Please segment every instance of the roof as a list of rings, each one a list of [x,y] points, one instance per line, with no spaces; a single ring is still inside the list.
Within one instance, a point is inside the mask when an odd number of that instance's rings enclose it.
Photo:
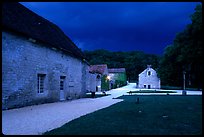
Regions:
[[[11,31],[28,37],[36,40],[40,42],[46,43],[46,46],[53,48],[55,48],[63,51],[68,54],[78,58],[83,59],[85,58],[85,56],[81,50],[68,38],[60,28],[51,22],[33,12],[25,7],[19,3],[15,2],[11,2],[9,3],[3,3],[2,6],[2,22],[3,30]]]
[[[103,74],[106,72],[104,71],[108,69],[106,64],[101,64],[99,65],[91,65],[89,71],[93,73],[98,73]]]
[[[147,65],[147,68],[145,70],[138,74],[138,76],[143,75],[143,74],[147,75],[148,70],[149,71],[157,73],[152,67],[151,69],[151,65]]]
[[[112,73],[121,73],[126,72],[125,68],[112,68],[107,70],[109,71],[107,72]]]

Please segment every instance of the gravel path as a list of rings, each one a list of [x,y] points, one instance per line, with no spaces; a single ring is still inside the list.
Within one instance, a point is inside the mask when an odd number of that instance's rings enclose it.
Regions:
[[[118,97],[122,95],[126,95],[129,94],[125,92],[132,90],[135,90],[135,83],[128,83],[130,84],[124,87],[107,91],[107,94],[112,94],[110,95],[98,98],[85,98],[69,101],[60,102],[38,105],[30,106],[22,108],[3,111],[2,112],[2,130],[3,134],[8,135],[39,135],[45,132],[56,128],[61,126],[70,121],[79,117],[95,111],[109,106],[119,102],[123,100],[121,99],[112,99]],[[190,94],[196,93],[198,95],[202,95],[202,92],[197,91],[197,92],[193,91],[191,92],[187,92],[187,95]],[[181,91],[178,91],[178,93],[169,93],[172,94],[181,94]],[[97,93],[98,94],[101,92]]]

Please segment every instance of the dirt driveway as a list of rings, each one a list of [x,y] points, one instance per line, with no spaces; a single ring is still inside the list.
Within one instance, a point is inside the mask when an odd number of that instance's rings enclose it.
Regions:
[[[111,94],[111,95],[98,98],[85,98],[69,101],[52,103],[39,105],[30,106],[17,109],[13,109],[4,111],[2,111],[2,130],[3,134],[8,135],[37,135],[42,134],[42,133],[53,129],[59,127],[68,122],[79,117],[95,111],[109,106],[119,102],[123,100],[119,99],[112,99],[114,98],[124,94],[132,87],[133,89],[135,84],[130,84],[126,86],[125,87],[111,90],[106,93]]]

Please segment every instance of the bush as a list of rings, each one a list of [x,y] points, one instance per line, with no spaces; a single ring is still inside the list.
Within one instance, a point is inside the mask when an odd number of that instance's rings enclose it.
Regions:
[[[110,90],[109,89],[109,80],[107,79],[107,75],[103,75],[101,78],[101,90],[104,91]]]

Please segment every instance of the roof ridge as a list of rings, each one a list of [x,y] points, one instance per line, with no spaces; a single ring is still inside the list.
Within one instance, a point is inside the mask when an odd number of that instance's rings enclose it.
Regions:
[[[72,41],[63,31],[61,28],[52,22],[46,19],[32,11],[27,8],[21,4],[17,2],[4,2],[2,8],[2,23],[4,30],[14,31],[15,32],[32,38],[44,43],[48,43],[45,45],[52,48],[53,47],[58,49],[64,51],[69,54],[78,58],[82,59],[86,58],[84,54]]]

